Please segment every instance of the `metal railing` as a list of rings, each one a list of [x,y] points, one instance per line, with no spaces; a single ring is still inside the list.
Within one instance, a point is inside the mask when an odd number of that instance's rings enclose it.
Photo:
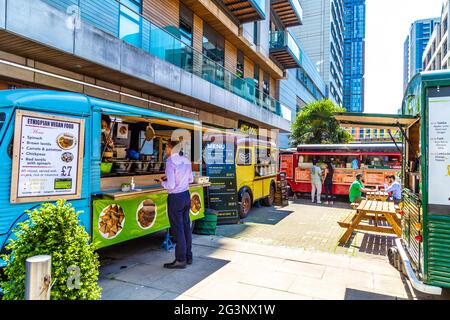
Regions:
[[[226,69],[222,65],[203,54],[181,40],[181,32],[177,27],[171,26],[164,28],[158,27],[147,19],[124,4],[119,0],[40,0],[50,5],[69,14],[69,9],[74,6],[79,8],[79,15],[81,19],[108,33],[165,61],[177,66],[183,70],[198,76],[211,83],[237,95],[258,106],[281,116],[280,102],[257,88],[253,78],[242,78]]]

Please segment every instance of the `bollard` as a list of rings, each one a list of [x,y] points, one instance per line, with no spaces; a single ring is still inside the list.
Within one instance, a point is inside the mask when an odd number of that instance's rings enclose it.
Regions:
[[[50,300],[51,267],[51,256],[47,255],[39,255],[31,257],[26,260],[26,277],[25,300]]]

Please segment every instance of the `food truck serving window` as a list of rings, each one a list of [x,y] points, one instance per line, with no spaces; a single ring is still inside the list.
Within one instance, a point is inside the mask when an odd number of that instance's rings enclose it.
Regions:
[[[84,120],[79,118],[57,116],[46,114],[18,110],[16,113],[13,149],[13,161],[10,202],[14,203],[44,201],[48,201],[60,199],[79,199],[81,195],[81,187],[84,140]]]

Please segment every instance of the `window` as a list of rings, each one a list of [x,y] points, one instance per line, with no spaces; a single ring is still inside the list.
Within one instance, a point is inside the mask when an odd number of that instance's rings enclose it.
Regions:
[[[255,64],[254,67],[254,81],[256,89],[255,92],[255,96],[258,101],[260,97],[260,70],[259,65]]]
[[[193,40],[193,12],[186,7],[182,4],[180,4],[180,18],[179,27],[181,44],[181,54],[180,67],[189,72],[193,72],[193,52],[192,48]]]
[[[6,114],[4,113],[0,113],[0,133],[1,131],[6,119]]]
[[[211,27],[206,23],[204,21],[203,45],[203,54],[212,60],[223,66],[224,64],[224,38]]]
[[[238,150],[237,165],[242,166],[248,166],[252,164],[252,153],[250,148],[241,148]]]
[[[256,20],[254,23],[253,41],[255,45],[258,45],[259,43],[259,35],[258,31],[259,31],[258,27],[258,23]]]
[[[146,141],[145,136],[145,131],[140,131],[140,135],[139,138],[140,144],[138,145],[142,146],[140,153],[144,155],[153,155],[154,153],[154,143],[155,139],[150,141]]]
[[[237,53],[237,60],[236,73],[238,77],[243,78],[244,76],[244,53],[243,55],[242,51],[238,50]]]
[[[193,12],[186,7],[186,6],[181,3],[180,4],[180,27],[179,25],[180,35],[181,41],[190,46],[192,46],[193,42]]]
[[[264,72],[263,87],[263,92],[267,95],[271,94],[270,93],[270,77],[268,73]]]
[[[224,88],[224,68],[223,70],[224,62],[224,38],[206,23],[204,21],[203,40],[203,54],[210,59],[203,59],[203,68],[202,77],[208,81],[217,85]]]
[[[120,6],[120,19],[119,38],[137,47],[141,47],[141,19],[140,15],[141,11],[141,0],[122,0]]]

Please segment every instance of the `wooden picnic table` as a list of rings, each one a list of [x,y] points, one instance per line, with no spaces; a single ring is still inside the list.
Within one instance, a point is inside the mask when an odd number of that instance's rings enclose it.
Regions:
[[[347,228],[344,234],[339,241],[341,244],[347,242],[354,230],[360,230],[384,233],[395,234],[400,237],[402,233],[401,228],[401,223],[400,218],[398,218],[395,206],[393,202],[373,200],[363,200],[356,209],[356,212],[353,212],[342,221],[338,222],[341,227]],[[391,227],[382,226],[378,225],[380,221],[387,221]],[[374,222],[373,226],[360,223],[365,220],[369,220]]]
[[[387,201],[389,197],[389,195],[387,192],[383,191],[371,191],[366,193],[367,199],[370,200]]]

